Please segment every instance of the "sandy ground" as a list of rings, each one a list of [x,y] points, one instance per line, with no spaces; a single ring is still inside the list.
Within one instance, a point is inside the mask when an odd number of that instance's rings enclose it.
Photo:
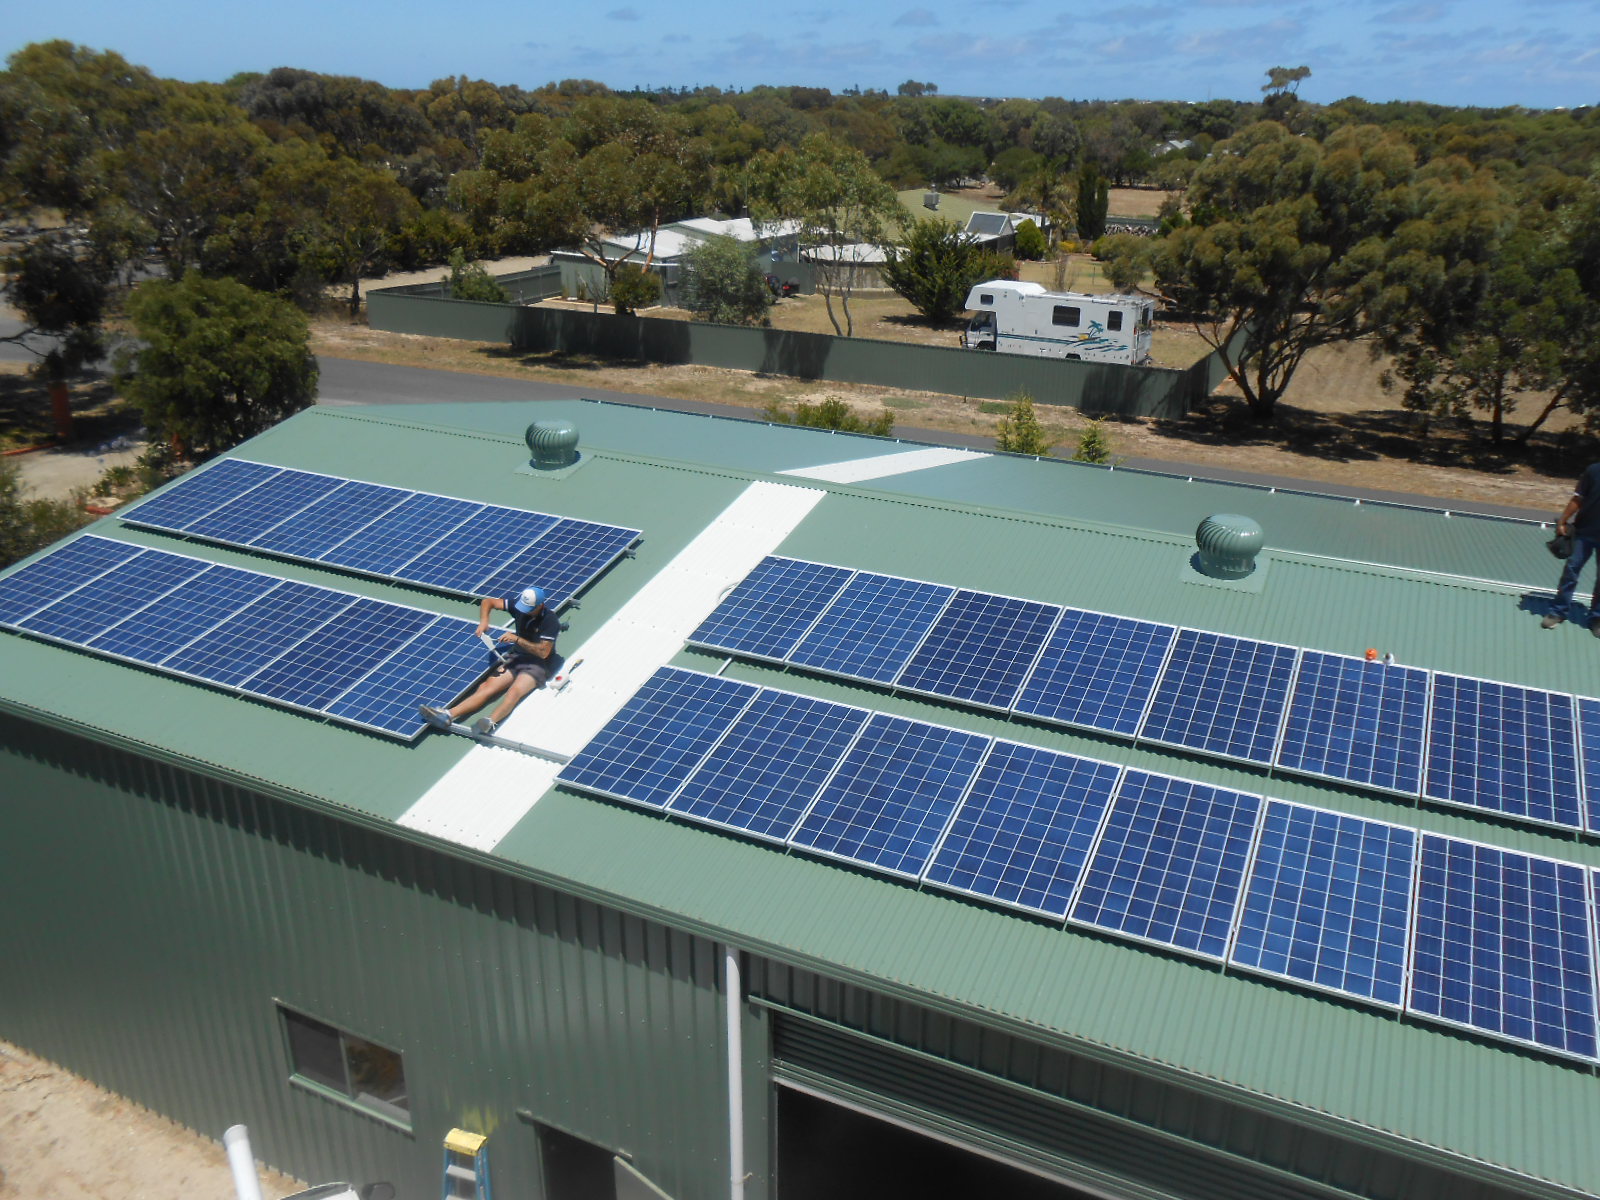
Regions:
[[[220,1135],[227,1122],[220,1119],[217,1140],[205,1138],[4,1042],[0,1042],[0,1200],[235,1200],[236,1193]],[[259,1174],[264,1200],[278,1200],[306,1185],[273,1171]]]

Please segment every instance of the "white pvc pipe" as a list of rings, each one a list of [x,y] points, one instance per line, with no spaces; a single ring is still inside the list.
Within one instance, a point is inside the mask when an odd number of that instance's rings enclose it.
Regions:
[[[730,1200],[743,1200],[745,1188],[744,1132],[742,1069],[742,985],[738,949],[725,945],[725,971],[724,976],[727,1038],[727,1080],[729,1115]]]
[[[238,1200],[263,1200],[246,1126],[240,1124],[228,1128],[222,1137],[232,1172]]]

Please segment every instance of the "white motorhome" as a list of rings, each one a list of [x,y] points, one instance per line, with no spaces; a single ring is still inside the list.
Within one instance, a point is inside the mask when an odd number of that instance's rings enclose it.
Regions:
[[[1150,356],[1154,303],[1151,299],[1121,294],[1098,295],[1050,292],[1038,283],[995,280],[975,285],[967,299],[966,308],[973,313],[960,342],[964,348],[1132,365],[1144,364]]]

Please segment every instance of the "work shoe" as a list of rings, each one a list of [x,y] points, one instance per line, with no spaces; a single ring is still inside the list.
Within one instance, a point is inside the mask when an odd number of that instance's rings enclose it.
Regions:
[[[472,728],[475,734],[481,736],[488,736],[496,733],[498,726],[492,719],[485,717],[476,721]]]
[[[1591,621],[1589,625],[1589,630],[1593,636],[1600,639],[1600,618]]]
[[[418,708],[420,713],[429,725],[438,729],[448,729],[453,723],[448,709],[419,703]]]
[[[1554,628],[1565,621],[1565,617],[1560,613],[1552,611],[1545,616],[1541,622],[1541,628],[1546,630]]]

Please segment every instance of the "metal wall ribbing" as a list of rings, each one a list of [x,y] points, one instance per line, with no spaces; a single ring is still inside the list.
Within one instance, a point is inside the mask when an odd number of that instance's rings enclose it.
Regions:
[[[453,1124],[488,1133],[497,1194],[540,1196],[534,1130],[518,1111],[630,1156],[637,1167],[679,1199],[726,1194],[724,1066],[716,948],[708,942],[541,887],[398,837],[13,718],[1,716],[0,901],[0,1035],[214,1138],[236,1121],[248,1124],[257,1156],[302,1179],[393,1179],[403,1195],[427,1195],[438,1187],[441,1137]],[[410,1133],[287,1082],[289,1068],[274,1001],[403,1052],[413,1126]]]

